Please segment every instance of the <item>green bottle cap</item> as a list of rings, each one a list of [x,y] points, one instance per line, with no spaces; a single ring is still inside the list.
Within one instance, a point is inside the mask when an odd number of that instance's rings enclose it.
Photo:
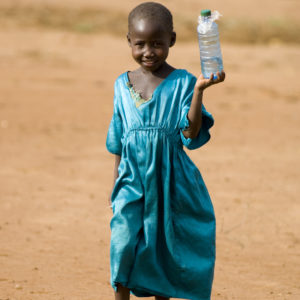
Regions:
[[[207,9],[203,9],[202,11],[201,9],[201,16],[202,16],[206,17],[211,16],[211,10]]]

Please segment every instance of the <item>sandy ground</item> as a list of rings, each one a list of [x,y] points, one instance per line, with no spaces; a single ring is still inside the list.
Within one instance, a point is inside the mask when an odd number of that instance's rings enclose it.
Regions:
[[[112,185],[113,157],[105,148],[106,133],[112,112],[113,82],[120,73],[136,67],[124,38],[118,38],[107,35],[81,35],[68,32],[31,29],[7,28],[0,32],[0,171],[0,300],[70,299],[75,300],[108,300],[113,298],[109,280],[109,224],[111,213],[107,200]],[[299,197],[300,161],[300,96],[299,79],[300,57],[299,46],[243,46],[223,44],[223,54],[227,78],[224,84],[210,88],[205,94],[205,105],[216,119],[211,141],[202,149],[187,152],[201,171],[213,199],[217,221],[217,259],[212,299],[295,300],[300,299],[300,217]],[[196,43],[178,43],[170,52],[169,62],[178,68],[185,68],[197,75],[200,71],[198,47]]]
[[[162,0],[155,2],[159,2],[167,6],[174,14],[174,18],[177,18],[178,14],[189,15],[197,15],[202,8],[216,9],[222,13],[225,18],[248,18],[253,20],[262,19],[274,18],[299,19],[299,14],[300,4],[298,0],[246,0],[242,1],[230,0],[210,0],[209,2],[204,0]],[[114,0],[107,1],[101,0],[29,0],[1,0],[0,7],[14,4],[21,5],[53,5],[61,7],[84,7],[88,6],[95,7],[99,7],[109,9],[116,11],[125,11],[127,12],[138,4],[145,1],[135,0],[126,0],[128,1]]]

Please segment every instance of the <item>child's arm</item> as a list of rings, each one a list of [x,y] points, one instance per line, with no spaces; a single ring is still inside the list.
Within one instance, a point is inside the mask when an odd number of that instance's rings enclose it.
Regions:
[[[120,165],[121,156],[117,155],[115,155],[115,159],[114,172],[113,184],[112,191],[115,184],[115,182],[119,175],[118,172],[119,163]],[[112,190],[109,196],[109,205],[111,205],[111,200]]]
[[[208,87],[214,84],[225,81],[225,74],[223,70],[221,73],[217,72],[217,79],[213,80],[213,75],[212,73],[209,79],[205,79],[202,74],[198,78],[194,88],[194,92],[189,111],[187,116],[189,121],[190,127],[186,130],[182,131],[183,135],[187,138],[194,138],[198,135],[202,125],[202,103],[203,91]]]

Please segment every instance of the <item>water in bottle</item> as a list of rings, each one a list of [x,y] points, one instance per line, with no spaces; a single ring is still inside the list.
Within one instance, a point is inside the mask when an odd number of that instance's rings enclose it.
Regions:
[[[223,64],[221,51],[219,39],[218,25],[214,21],[219,18],[220,14],[215,10],[212,14],[210,10],[202,10],[198,20],[198,25],[197,29],[200,52],[201,68],[202,73],[205,78],[209,78],[211,73],[213,73],[215,79],[217,71],[221,72],[223,69]]]

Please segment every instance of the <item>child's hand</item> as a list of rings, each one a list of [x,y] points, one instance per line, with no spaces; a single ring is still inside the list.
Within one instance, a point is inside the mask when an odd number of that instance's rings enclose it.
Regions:
[[[216,84],[224,81],[225,79],[225,72],[222,70],[221,72],[217,72],[216,75],[217,75],[217,79],[213,79],[213,73],[211,74],[209,79],[206,78],[201,74],[198,78],[195,85],[195,89],[199,90],[197,91],[202,91],[208,87],[214,84]]]

